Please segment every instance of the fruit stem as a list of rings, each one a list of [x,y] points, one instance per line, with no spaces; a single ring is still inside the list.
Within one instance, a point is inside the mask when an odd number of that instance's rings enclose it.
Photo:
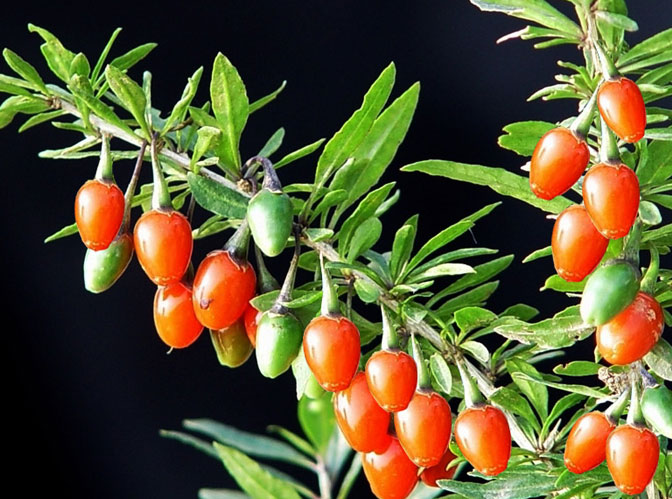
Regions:
[[[243,219],[240,225],[227,242],[224,248],[237,263],[243,263],[247,261],[248,247],[249,246],[250,230],[246,219]]]
[[[598,41],[593,41],[593,46],[598,56],[600,64],[601,71],[604,79],[609,81],[618,79],[621,75],[613,63],[608,57],[601,46]]]
[[[158,156],[157,145],[157,136],[155,133],[152,138],[150,152],[151,150],[151,156],[153,176],[152,210],[171,210],[173,209],[169,191],[164,177],[161,168]]]
[[[110,152],[110,135],[103,133],[102,136],[101,149],[99,162],[95,174],[95,179],[102,181],[113,182],[115,181],[113,171],[113,164]]]
[[[639,267],[639,253],[642,229],[642,222],[638,217],[631,229],[624,246],[623,253],[624,258],[631,263],[638,269]]]
[[[609,127],[603,118],[601,121],[601,136],[600,159],[603,163],[611,165],[617,165],[621,164],[619,149],[615,138]]]
[[[464,401],[467,408],[472,407],[486,402],[485,398],[479,390],[473,377],[470,377],[463,363],[463,359],[459,358],[456,362],[456,365],[460,374],[464,389]]]
[[[593,121],[595,106],[597,92],[594,92],[590,98],[586,103],[581,111],[570,127],[570,129],[575,136],[581,140],[585,141]]]
[[[644,419],[641,406],[641,394],[639,386],[639,377],[634,369],[631,373],[631,397],[627,420],[627,423],[631,425],[639,425],[644,424]]]
[[[417,371],[417,381],[416,390],[420,391],[432,390],[429,372],[423,358],[420,346],[415,337],[415,333],[411,335],[412,355],[416,363]]]
[[[143,141],[141,145],[137,160],[136,161],[132,175],[130,179],[124,195],[125,201],[125,209],[122,224],[120,229],[120,233],[128,232],[130,225],[132,205],[132,202],[135,192],[144,160],[144,156],[146,151],[147,142]]]
[[[389,314],[385,306],[381,302],[382,332],[382,350],[391,350],[399,348],[399,343],[398,336],[396,330],[391,323],[390,319]]]
[[[272,163],[267,157],[257,156],[251,159],[251,162],[257,162],[261,163],[264,173],[264,178],[262,184],[262,189],[266,189],[274,193],[282,193],[282,186]]]
[[[640,289],[644,292],[650,295],[653,295],[656,282],[658,278],[659,268],[659,252],[655,246],[651,246],[650,251],[650,261],[649,266],[642,279],[640,285]]]
[[[322,277],[322,283],[323,293],[321,307],[321,314],[324,316],[340,316],[340,306],[337,294],[332,284],[330,276],[326,268],[324,256],[320,252],[320,266]]]
[[[272,313],[281,314],[288,314],[288,309],[283,305],[291,300],[295,279],[297,273],[300,254],[300,247],[299,236],[297,228],[295,226],[295,242],[294,253],[292,257],[288,271],[279,294],[271,310]]]
[[[617,424],[619,419],[627,406],[630,394],[626,387],[621,393],[616,400],[612,404],[604,413],[607,418],[614,424]]]
[[[266,266],[260,249],[254,244],[254,248],[257,265],[257,273],[258,277],[257,282],[258,292],[262,294],[281,288],[278,282],[270,272]]]

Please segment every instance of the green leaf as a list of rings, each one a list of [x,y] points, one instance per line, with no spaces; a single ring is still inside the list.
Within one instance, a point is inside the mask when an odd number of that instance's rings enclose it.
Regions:
[[[334,235],[334,231],[330,229],[324,228],[307,228],[304,232],[308,239],[314,242],[318,242],[331,239]]]
[[[532,366],[526,362],[519,359],[509,359],[505,361],[506,368],[515,383],[521,391],[531,402],[539,415],[541,420],[545,420],[548,415],[548,391],[546,387],[538,382],[543,379],[540,373]],[[515,375],[523,373],[526,377],[520,377]]]
[[[71,62],[70,71],[69,69],[70,74],[77,74],[84,77],[88,77],[91,70],[88,60],[84,54],[80,52],[75,56]]]
[[[309,469],[313,468],[313,463],[305,456],[289,445],[281,441],[262,435],[253,434],[209,419],[192,419],[183,421],[184,427],[190,430],[215,439],[219,443],[234,447],[247,454],[252,456],[291,463]]]
[[[381,287],[385,287],[385,286],[381,278],[376,272],[375,270],[362,264],[358,262],[328,262],[326,265],[327,269],[338,269],[342,271],[345,270],[344,274],[349,270],[353,270],[364,274]]]
[[[134,134],[130,127],[123,122],[110,107],[103,103],[101,100],[94,96],[90,83],[87,78],[78,75],[74,75],[69,85],[69,87],[77,97],[79,97],[91,110],[95,114],[132,135]]]
[[[657,244],[661,244],[668,245],[672,244],[672,223],[659,228],[647,231],[646,230],[642,236],[642,242],[654,242]]]
[[[113,66],[122,71],[124,71],[132,67],[147,56],[157,45],[156,43],[145,43],[112,60],[109,65]]]
[[[558,365],[553,370],[556,374],[566,376],[591,376],[596,375],[602,366],[597,363],[588,361],[578,360],[576,361],[572,361],[564,365]]]
[[[438,480],[438,484],[442,489],[459,494],[460,498],[473,499],[527,499],[545,496],[555,489],[555,476],[528,472],[508,476],[503,473],[495,480],[482,484],[452,480]]]
[[[174,106],[169,116],[166,120],[162,129],[161,135],[165,135],[173,126],[183,121],[184,120],[189,107],[197,91],[198,87],[203,72],[203,68],[201,65],[188,80],[187,84],[180,99]]]
[[[472,274],[476,272],[473,267],[465,264],[457,263],[441,263],[421,271],[419,269],[409,275],[407,279],[398,279],[408,284],[413,284],[444,276],[457,275]]]
[[[285,134],[285,129],[281,126],[268,140],[261,150],[259,151],[258,156],[266,157],[270,157],[282,144]]]
[[[291,485],[273,476],[269,473],[261,468],[258,463],[234,448],[215,443],[214,445],[223,463],[229,472],[241,488],[254,499],[265,499],[269,497],[273,497],[279,499],[299,499],[299,495]]]
[[[525,304],[517,304],[506,308],[504,311],[499,314],[502,317],[511,316],[524,321],[528,321],[534,317],[539,314],[539,310],[535,308]]]
[[[9,67],[25,80],[35,85],[42,93],[47,94],[49,93],[44,83],[44,82],[35,68],[17,54],[6,47],[3,51],[3,55]]]
[[[468,306],[477,306],[481,305],[492,295],[499,285],[499,281],[492,281],[479,286],[467,292],[461,294],[443,303],[437,311],[440,317],[443,319],[450,317],[458,309]]]
[[[459,328],[463,333],[467,333],[477,328],[486,326],[496,319],[497,319],[497,315],[486,309],[478,307],[466,307],[455,312],[455,321]]]
[[[645,131],[645,138],[652,140],[665,141],[672,141],[672,126],[667,128],[650,128]]]
[[[446,361],[440,353],[434,353],[430,358],[429,364],[433,377],[441,391],[446,395],[450,395],[452,384],[452,374]]]
[[[558,127],[555,124],[542,121],[525,121],[508,124],[502,130],[507,133],[499,137],[498,142],[500,147],[513,151],[522,156],[526,157],[531,156],[538,142],[543,135],[552,129]]]
[[[320,184],[324,182],[327,174],[342,166],[353,153],[364,139],[387,102],[394,84],[396,69],[393,63],[386,67],[364,96],[362,106],[350,117],[336,134],[328,141],[322,154],[319,159],[315,174],[315,183]]]
[[[338,204],[347,198],[347,191],[343,189],[336,190],[330,191],[324,196],[320,202],[312,211],[311,215],[309,219],[311,222],[313,220],[329,209]]]
[[[307,291],[303,293],[298,297],[286,302],[283,301],[283,305],[288,308],[292,309],[296,309],[305,307],[320,300],[322,296],[322,291]]]
[[[596,19],[606,22],[618,28],[620,28],[626,31],[633,32],[639,30],[637,23],[633,20],[625,15],[612,12],[601,10],[596,10],[595,15]]]
[[[542,349],[555,349],[568,347],[592,334],[594,327],[585,324],[578,313],[567,317],[558,317],[531,324],[526,322],[514,319],[508,319],[501,325],[494,328],[497,333],[507,338],[529,345],[535,345]]]
[[[544,437],[550,429],[552,424],[562,413],[581,402],[585,397],[581,394],[571,393],[559,399],[552,408],[551,412],[544,422],[541,433]]]
[[[475,272],[466,275],[462,277],[433,297],[427,304],[435,303],[440,299],[447,295],[457,293],[468,288],[487,281],[507,268],[513,260],[513,255],[507,255],[474,267],[473,268]]]
[[[417,104],[420,86],[417,82],[391,104],[374,122],[369,132],[353,153],[354,161],[338,170],[331,184],[332,189],[346,188],[350,194],[348,200],[339,206],[336,215],[340,214],[376,184],[392,160],[408,129]]]
[[[528,263],[535,260],[552,255],[552,250],[551,245],[543,248],[536,250],[525,257],[522,261],[522,263]]]
[[[297,449],[310,456],[315,455],[315,450],[311,444],[306,440],[295,433],[287,429],[277,425],[271,425],[267,427],[267,431],[276,434],[281,437]]]
[[[409,224],[407,225],[403,225],[395,234],[389,266],[393,279],[399,276],[403,270],[410,257],[413,247],[416,231],[416,227]],[[395,280],[397,283],[399,280]]]
[[[601,392],[596,389],[582,385],[572,384],[558,383],[541,379],[533,378],[522,372],[517,372],[511,375],[516,378],[530,382],[543,384],[544,385],[561,390],[580,394],[589,397],[601,399],[606,396],[606,392]]]
[[[650,58],[668,49],[672,43],[672,28],[669,28],[641,42],[633,47],[619,58],[616,66],[624,72],[628,72],[630,66],[637,62]]]
[[[298,407],[298,418],[302,429],[316,449],[320,455],[324,455],[327,449],[330,440],[335,428],[336,422],[333,407],[330,399],[330,395],[325,394],[321,397],[313,400],[305,396],[299,400]]]
[[[29,129],[37,125],[61,116],[66,113],[62,110],[58,109],[50,112],[45,112],[35,115],[30,118],[18,129],[19,133]]]
[[[48,243],[71,235],[77,234],[78,232],[77,223],[72,224],[67,226],[59,230],[53,234],[47,237],[44,241],[44,243]]]
[[[404,166],[400,170],[409,172],[418,171],[437,176],[441,176],[464,182],[468,182],[489,187],[500,194],[516,198],[550,213],[558,214],[573,203],[570,200],[561,196],[557,196],[553,200],[547,201],[536,197],[529,188],[529,183],[528,179],[500,168],[482,166],[439,160],[427,160]]]
[[[356,229],[366,220],[373,216],[378,208],[387,197],[394,186],[396,182],[390,182],[371,192],[362,200],[354,211],[343,223],[337,237],[339,238],[339,247],[346,247],[350,244],[350,240]]]
[[[639,216],[644,224],[649,225],[656,225],[662,223],[662,216],[657,206],[649,201],[641,200],[639,207]]]
[[[190,172],[187,176],[188,183],[196,201],[203,208],[213,213],[229,218],[236,218],[241,219],[245,217],[249,200],[237,191],[229,188],[224,185],[202,176],[196,175]]]
[[[159,434],[163,437],[175,440],[179,442],[193,447],[209,456],[216,458],[219,457],[214,447],[211,443],[183,432],[164,430],[160,430]]]
[[[113,32],[108,41],[106,45],[100,55],[96,63],[91,74],[91,80],[95,82],[99,76],[104,64],[107,57],[116,39],[122,30],[122,28],[116,28]]]
[[[0,93],[4,93],[12,95],[19,95],[29,97],[33,96],[31,92],[22,86],[16,85],[11,80],[16,80],[22,83],[22,80],[12,78],[5,75],[0,75]]]
[[[115,66],[108,65],[105,70],[105,77],[110,87],[115,94],[134,118],[144,133],[145,139],[151,140],[151,132],[145,119],[145,110],[147,102],[144,92],[140,86]]]
[[[479,342],[475,341],[467,341],[460,344],[460,348],[467,351],[472,354],[472,356],[483,364],[487,364],[490,359],[490,355],[488,350],[486,346]]]
[[[525,419],[538,431],[541,427],[538,420],[533,411],[528,401],[514,389],[508,386],[504,386],[498,388],[490,394],[489,399],[492,403],[517,415]]]
[[[538,23],[539,24],[559,31],[573,39],[579,40],[582,35],[580,27],[567,17],[544,0],[469,0],[473,5],[477,6],[480,10],[490,12],[499,12],[511,16]]]
[[[222,131],[218,157],[228,166],[239,169],[241,164],[239,148],[239,142],[249,114],[249,102],[244,84],[237,70],[223,54],[218,53],[213,64],[212,77],[210,89],[212,106],[214,115],[217,120]]]
[[[46,42],[39,47],[50,69],[58,78],[67,83],[70,81],[72,75],[70,71],[71,65],[74,58],[75,54],[65,48],[59,40],[53,34],[42,28],[29,24],[28,27],[30,32],[37,32]]]
[[[546,279],[545,283],[540,290],[543,291],[547,289],[554,290],[554,291],[570,293],[574,292],[575,293],[583,291],[585,284],[587,280],[587,277],[581,281],[577,282],[569,282],[555,274]]]
[[[354,456],[350,466],[343,479],[336,499],[345,499],[347,498],[352,487],[355,483],[360,473],[362,465],[361,460],[361,456],[359,453]]]
[[[637,174],[642,185],[647,184],[651,184],[655,185],[664,181],[672,172],[672,143],[668,141],[652,141],[646,149],[647,153],[647,159],[644,165],[638,167]]]
[[[39,99],[32,97],[20,96],[17,95],[8,97],[0,106],[0,129],[8,125],[18,113],[27,114],[36,114],[41,113],[50,109],[49,105],[43,99]]]
[[[312,153],[317,150],[321,146],[325,139],[320,139],[299,149],[288,154],[281,159],[274,165],[275,169],[282,167],[306,156]]]
[[[661,338],[649,353],[644,358],[644,360],[651,370],[656,374],[665,380],[672,381],[672,346],[665,339]]]
[[[201,126],[207,126],[215,128],[219,128],[219,125],[216,119],[209,114],[203,109],[197,107],[189,106],[189,112],[190,116],[196,125]]]
[[[382,224],[379,219],[375,217],[371,217],[358,226],[353,235],[348,248],[347,257],[348,261],[353,261],[359,256],[372,247],[378,240],[382,233]]]
[[[190,163],[191,168],[194,169],[194,165],[211,149],[218,139],[221,133],[218,128],[207,126],[201,126],[197,132],[197,139],[193,151]]]
[[[276,90],[265,96],[249,104],[248,114],[251,114],[265,106],[276,98],[282,91],[285,87],[287,83],[286,79],[281,84]]]
[[[356,292],[358,297],[365,303],[375,303],[379,298],[381,294],[381,291],[379,287],[367,281],[363,281],[362,279],[356,279],[354,283],[354,288]]]
[[[246,499],[249,497],[244,493],[236,490],[228,489],[211,489],[203,488],[198,490],[198,499]]]
[[[300,400],[303,396],[309,379],[312,373],[306,361],[302,347],[297,356],[290,366],[296,382],[296,392],[297,400]]]

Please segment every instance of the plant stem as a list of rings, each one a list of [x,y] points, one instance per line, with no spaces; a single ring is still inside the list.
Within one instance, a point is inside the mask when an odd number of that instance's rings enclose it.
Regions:
[[[648,294],[653,295],[656,282],[658,278],[659,268],[659,253],[656,247],[652,245],[650,249],[650,263],[646,272],[641,281],[640,288],[642,291]]]
[[[398,336],[395,329],[392,325],[385,305],[381,304],[382,330],[382,349],[385,350],[397,349],[399,347],[399,343]]]
[[[627,418],[627,423],[631,425],[637,425],[644,424],[644,419],[641,406],[641,394],[639,386],[639,376],[634,369],[631,373],[631,396],[630,405]]]
[[[124,215],[120,231],[126,232],[129,230],[131,217],[132,201],[134,196],[142,166],[144,161],[144,157],[147,145],[147,141],[143,141],[140,147],[140,150],[135,164],[134,169],[125,193],[125,206]]]
[[[246,219],[243,219],[239,227],[227,242],[224,249],[229,252],[234,259],[241,263],[246,262],[247,260],[248,248],[249,244],[250,230]]]
[[[283,303],[290,301],[298,268],[298,263],[300,255],[300,243],[297,231],[295,231],[295,244],[294,253],[287,273],[279,294],[271,310],[274,314],[287,314],[288,310]]]
[[[280,285],[267,268],[260,249],[254,244],[254,248],[257,265],[257,287],[260,294],[263,294],[276,289],[279,289]]]
[[[324,461],[321,456],[317,456],[317,460],[316,471],[318,476],[318,480],[320,492],[320,499],[331,499],[332,496],[331,491],[331,481],[327,470]]]

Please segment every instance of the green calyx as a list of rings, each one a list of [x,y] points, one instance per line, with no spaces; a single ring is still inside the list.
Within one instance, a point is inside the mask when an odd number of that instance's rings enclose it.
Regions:
[[[152,166],[153,178],[152,209],[157,210],[172,210],[173,208],[167,184],[163,174],[158,156],[157,143],[157,137],[155,136],[152,140],[150,149]]]
[[[423,357],[420,346],[414,335],[411,336],[412,354],[413,358],[415,361],[417,369],[417,381],[416,390],[432,390],[429,371]]]
[[[246,219],[243,219],[240,226],[238,228],[226,243],[224,249],[229,252],[233,259],[239,263],[247,262],[247,256],[248,252],[250,231],[248,223]]]
[[[639,380],[634,374],[631,377],[633,381],[631,385],[631,391],[630,404],[628,412],[627,423],[631,425],[643,425],[645,421],[642,411],[641,400],[641,396],[642,396],[639,384]]]
[[[290,199],[288,195],[283,193],[275,193],[264,188],[256,194],[249,202],[247,212],[247,218],[255,243],[266,256],[273,257],[279,255],[284,249],[292,229],[293,213]]]
[[[617,165],[621,163],[620,154],[616,138],[604,119],[601,119],[601,134],[600,157],[601,162],[606,164]]]
[[[573,122],[570,129],[578,138],[585,141],[593,121],[597,92],[594,92],[590,99],[588,100],[578,116]]]
[[[233,368],[238,367],[245,363],[253,351],[253,347],[246,333],[243,322],[239,320],[229,327],[221,330],[210,330],[210,336],[218,360],[221,365]]]
[[[110,136],[103,133],[102,138],[100,157],[95,176],[97,180],[109,182],[113,182],[115,181],[113,173],[113,164],[110,149]]]
[[[584,322],[590,325],[597,326],[606,323],[628,306],[633,300],[639,289],[639,272],[628,261],[618,260],[597,269],[589,278],[584,289],[580,305],[580,313]]]
[[[280,288],[280,285],[267,268],[260,250],[255,244],[254,248],[257,265],[256,267],[257,279],[257,287],[260,295]]]
[[[630,393],[626,388],[605,412],[605,416],[612,422],[617,425],[619,419],[623,413],[628,404],[629,398]]]
[[[469,375],[464,359],[456,363],[463,384],[465,397],[464,395],[465,406],[469,408],[486,402],[486,400],[478,388],[475,379]]]
[[[672,391],[661,385],[655,388],[649,388],[644,391],[641,401],[642,413],[647,423],[657,432],[672,440]]]
[[[84,284],[87,291],[96,294],[103,292],[110,288],[121,276],[128,266],[132,258],[134,250],[133,241],[131,235],[126,233],[122,233],[115,238],[106,249],[98,251],[87,249],[84,261],[83,268]]]
[[[399,349],[399,343],[398,336],[396,330],[391,323],[388,313],[384,305],[382,303],[381,305],[382,327],[383,331],[382,336],[382,348],[386,350]]]
[[[256,341],[256,357],[259,370],[264,377],[275,378],[289,369],[292,362],[297,356],[302,343],[303,333],[303,327],[297,318],[292,313],[278,313],[271,311],[266,311],[258,323]]]

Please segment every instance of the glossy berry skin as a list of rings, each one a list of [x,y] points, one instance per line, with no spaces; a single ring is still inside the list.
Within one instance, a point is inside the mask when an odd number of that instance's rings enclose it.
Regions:
[[[400,350],[381,350],[374,353],[367,362],[365,371],[368,385],[372,395],[379,405],[388,412],[397,412],[406,408],[415,392],[417,380],[417,368],[415,362],[411,356]]]
[[[322,315],[312,320],[305,329],[303,340],[303,350],[307,363],[318,382],[326,390],[332,392],[340,391],[348,387],[357,371],[360,357],[360,337],[358,329],[350,320],[342,316],[326,316]]]
[[[224,366],[233,368],[238,367],[245,363],[252,354],[253,348],[245,330],[242,320],[239,320],[227,328],[220,330],[210,330],[210,337],[218,359],[219,363]]]
[[[247,218],[252,235],[256,244],[265,255],[272,257],[279,255],[284,249],[292,229],[293,212],[290,198],[287,194],[272,192],[267,189],[262,189],[250,200],[247,210]]]
[[[653,477],[659,460],[659,443],[654,433],[647,428],[626,424],[618,427],[609,435],[606,445],[606,455],[607,465],[615,484],[620,491],[632,495],[642,493]]]
[[[193,246],[193,241],[190,223],[185,216],[175,210],[151,210],[144,213],[136,223],[134,231],[134,244],[138,260],[145,272],[152,281],[158,285],[166,285],[180,281],[189,267]]]
[[[111,181],[94,179],[86,182],[79,190],[75,199],[75,219],[79,233],[84,244],[91,250],[98,251],[106,249],[117,235],[121,226],[124,214],[125,202],[123,193],[115,183]]]
[[[590,157],[589,149],[585,141],[577,138],[571,130],[561,127],[548,131],[537,143],[530,162],[530,175],[529,179],[531,189],[536,196],[542,199],[549,200],[564,193],[572,187],[582,175],[588,164]]]
[[[199,321],[206,327],[217,330],[231,326],[242,316],[249,302],[255,295],[256,275],[252,266],[247,262],[237,263],[227,250],[215,250],[207,254],[197,269],[194,281],[193,307]]]
[[[418,468],[406,455],[397,438],[389,436],[389,443],[380,453],[370,452],[365,454],[362,458],[362,466],[366,477],[373,493],[378,499],[404,499],[412,492],[418,480],[417,474]]]
[[[256,340],[256,359],[259,370],[264,377],[275,378],[289,369],[292,363],[297,356],[301,348],[303,328],[298,319],[292,313],[276,313],[270,310],[263,314],[258,324]]]
[[[606,81],[600,86],[597,96],[597,104],[601,115],[609,127],[625,142],[633,143],[643,138],[646,126],[646,113],[645,104],[639,87],[631,80],[624,76],[612,81]]]
[[[264,313],[258,310],[248,303],[248,304],[243,315],[244,324],[246,333],[253,347],[257,346],[256,345],[256,334],[259,321]]]
[[[622,311],[610,320],[596,329],[596,341],[599,352],[606,361],[612,364],[623,365],[639,360],[647,354],[657,342],[661,335],[664,327],[664,320],[661,305],[651,296],[642,292],[638,292],[633,301]]]
[[[622,164],[615,166],[599,164],[590,168],[584,178],[582,190],[585,207],[595,226],[602,235],[610,239],[619,239],[628,233],[634,222],[638,211],[640,194],[638,178],[633,170]]]
[[[154,301],[154,323],[160,338],[171,348],[184,348],[192,344],[201,334],[203,327],[197,320],[191,305],[192,295],[192,288],[182,282],[178,282],[158,287]]]
[[[593,272],[587,281],[583,291],[580,306],[580,313],[584,322],[591,325],[599,326],[609,321],[628,306],[633,301],[639,290],[639,276],[637,270],[629,262],[621,260],[604,265]]]
[[[451,423],[452,417],[450,407],[444,398],[432,390],[423,391],[417,390],[406,409],[394,414],[394,420],[396,432],[402,446],[411,460],[418,466],[429,467],[437,465],[440,461],[448,447],[451,431]]]
[[[83,271],[85,288],[90,292],[96,294],[107,290],[120,278],[128,266],[132,258],[134,250],[132,236],[126,233],[122,233],[104,250],[95,251],[88,249],[84,258]]]
[[[467,409],[458,415],[454,429],[456,442],[465,457],[477,471],[485,475],[494,476],[506,470],[511,451],[511,437],[508,423],[502,411],[490,405],[478,405]]]
[[[378,405],[369,390],[364,372],[360,372],[355,375],[350,386],[343,390],[336,393],[333,397],[334,410],[338,426],[351,447],[357,452],[370,452],[374,451],[381,452],[385,449],[389,441],[388,428],[390,419],[389,414]]]
[[[578,282],[582,280],[595,269],[604,255],[608,245],[608,240],[597,231],[584,207],[579,205],[572,205],[563,211],[556,220],[553,229],[551,246],[554,265],[559,276],[570,282]]]
[[[605,460],[606,456],[605,446],[608,437],[615,427],[613,422],[601,412],[594,411],[582,415],[574,424],[569,434],[566,444],[564,455],[564,463],[568,470],[574,473],[580,474],[595,468]]]
[[[424,469],[420,477],[424,484],[431,487],[438,487],[437,481],[440,480],[449,479],[453,478],[456,470],[456,466],[454,466],[447,468],[448,464],[457,457],[448,449],[437,465]]]

